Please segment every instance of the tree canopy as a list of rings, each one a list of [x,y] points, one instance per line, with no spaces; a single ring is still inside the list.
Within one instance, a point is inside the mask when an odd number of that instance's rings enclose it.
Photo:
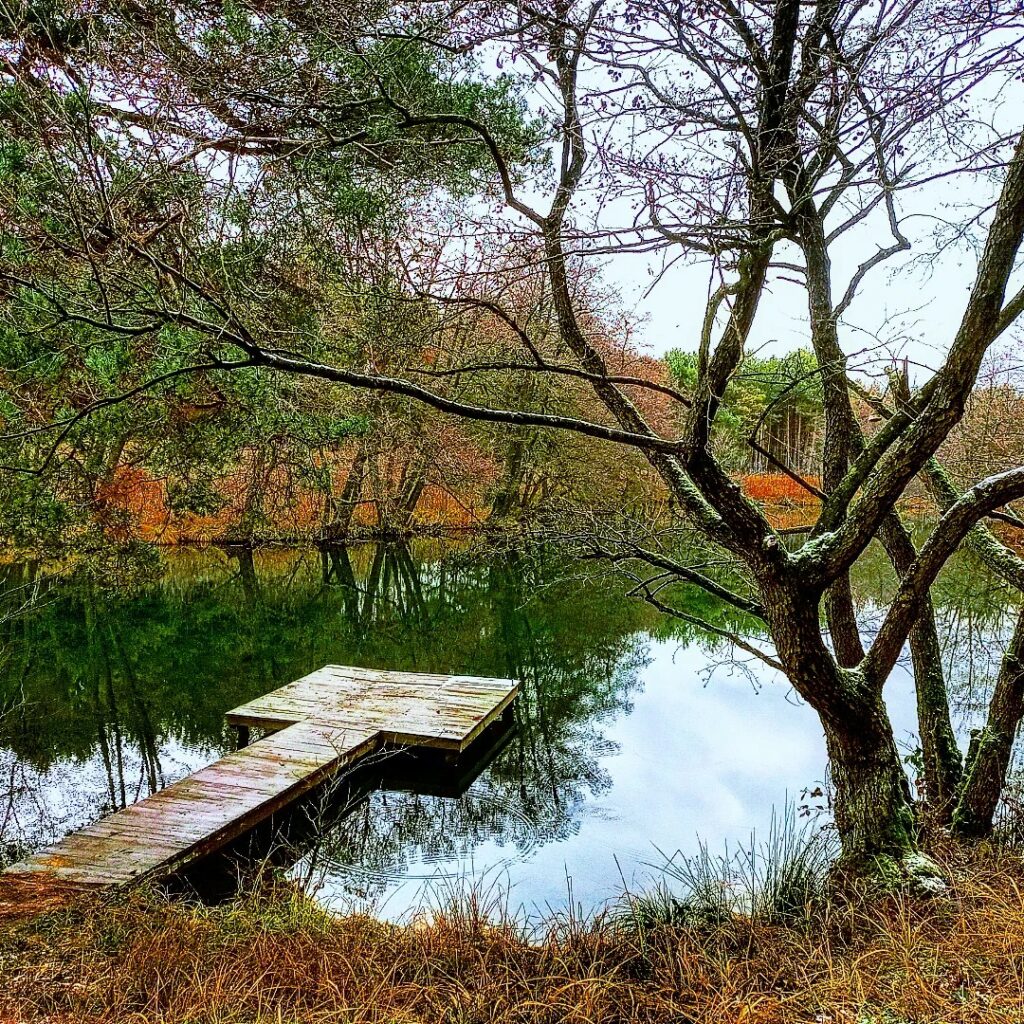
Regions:
[[[1024,228],[1024,148],[1020,112],[1021,28],[1018,5],[940,0],[696,3],[559,1],[550,5],[456,0],[418,4],[343,4],[326,13],[298,5],[135,2],[85,9],[46,4],[5,8],[0,202],[7,469],[33,489],[52,471],[95,474],[152,395],[200,407],[234,396],[226,427],[281,447],[271,423],[283,410],[320,445],[356,436],[382,407],[354,394],[384,396],[402,413],[414,455],[427,413],[507,430],[509,476],[539,429],[573,439],[566,460],[611,444],[630,452],[629,475],[654,482],[675,524],[700,537],[708,566],[677,559],[664,545],[639,543],[596,516],[581,543],[587,555],[635,564],[639,591],[669,615],[696,618],[672,602],[673,589],[697,585],[762,623],[766,644],[727,634],[785,675],[818,714],[828,743],[845,867],[932,884],[881,691],[908,641],[914,661],[930,813],[969,832],[987,828],[1024,705],[1018,694],[1024,619],[1007,653],[987,727],[964,761],[953,736],[929,590],[960,545],[971,543],[1012,586],[1022,586],[1024,563],[981,522],[992,515],[1019,529],[1009,504],[1024,495],[1024,467],[955,483],[937,456],[964,413],[986,357],[1024,311],[1019,257]],[[953,239],[974,246],[963,270],[964,298],[928,373],[895,373],[881,392],[852,375],[849,317],[883,269],[934,256]],[[598,282],[601,260],[654,254],[706,271],[706,299],[666,378],[625,353],[622,325]],[[732,479],[740,448],[748,447],[819,501],[815,520],[793,540]],[[901,580],[877,632],[862,630],[851,595],[850,570],[878,540]],[[807,351],[780,362],[753,354],[765,307],[783,290],[806,324]],[[967,180],[976,183],[931,237],[914,231],[915,204]],[[897,505],[918,478],[930,488],[940,517],[918,546]],[[787,432],[814,421],[813,459],[793,465],[794,444],[776,442],[784,407]],[[403,507],[422,477],[411,459],[401,471]],[[724,558],[732,564],[724,584],[712,568]]]

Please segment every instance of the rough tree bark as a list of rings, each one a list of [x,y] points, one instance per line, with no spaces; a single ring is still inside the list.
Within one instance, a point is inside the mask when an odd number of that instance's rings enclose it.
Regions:
[[[858,670],[840,667],[824,645],[818,621],[818,603],[801,580],[794,576],[787,581],[763,584],[767,614],[778,654],[795,689],[818,714],[825,736],[833,785],[835,821],[842,839],[841,871],[854,876],[906,877],[917,865],[908,859],[918,850],[910,790],[879,687],[870,685]]]

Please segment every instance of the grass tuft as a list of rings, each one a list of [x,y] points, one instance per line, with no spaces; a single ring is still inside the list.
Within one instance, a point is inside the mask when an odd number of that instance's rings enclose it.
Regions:
[[[356,914],[335,918],[279,883],[222,908],[208,908],[141,891],[106,899],[92,895],[29,918],[0,920],[0,1021],[70,1024],[279,1024],[285,1022],[376,1024],[458,1022],[485,1024],[684,1021],[690,1024],[994,1024],[1024,1021],[1024,865],[1019,855],[992,846],[973,850],[952,846],[938,854],[951,881],[946,897],[922,901],[900,893],[860,903],[849,896],[820,900],[816,854],[808,860],[801,835],[780,827],[750,856],[705,857],[661,879],[662,893],[644,896],[679,909],[651,911],[650,927],[637,928],[617,914],[562,914],[529,932],[495,888],[449,892],[437,908],[397,925]],[[730,885],[708,888],[728,860]]]
[[[625,894],[620,919],[639,928],[676,927],[713,931],[733,924],[806,926],[815,921],[828,899],[830,870],[835,853],[829,832],[813,828],[812,822],[799,820],[792,805],[782,814],[773,813],[766,841],[752,835],[749,844],[731,853],[712,854],[702,842],[696,855],[687,856],[678,851],[659,864],[660,877],[647,892]]]

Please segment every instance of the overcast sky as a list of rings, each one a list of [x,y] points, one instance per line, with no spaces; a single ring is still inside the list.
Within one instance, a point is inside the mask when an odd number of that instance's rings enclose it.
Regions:
[[[876,374],[895,358],[907,358],[917,381],[940,365],[962,314],[977,263],[977,253],[969,243],[944,247],[936,237],[944,220],[962,223],[993,202],[1000,180],[968,175],[949,177],[898,196],[902,230],[912,243],[912,250],[877,268],[867,277],[841,325],[841,340],[853,366]],[[655,255],[622,254],[605,258],[603,278],[620,292],[624,306],[637,320],[637,338],[656,356],[675,348],[696,350],[709,289],[708,267],[678,264],[669,269],[652,289],[652,281],[662,269],[662,259],[678,256],[678,249]],[[760,305],[749,348],[781,352],[809,343],[804,290],[775,276]],[[884,211],[879,210],[832,247],[834,298],[838,300],[859,263],[892,241]],[[1024,83],[994,76],[976,101],[980,123],[989,124],[1010,138],[1024,127]],[[603,204],[604,228],[617,218],[619,225],[631,223],[634,210],[613,201]],[[1002,337],[994,352],[1024,350],[1024,331],[1019,325]],[[583,67],[580,80],[582,94],[602,92],[600,73]],[[524,197],[545,209],[551,195],[526,189]],[[534,109],[542,102],[558,105],[553,95],[545,102],[541,83],[535,93],[526,92]],[[776,258],[802,263],[794,246],[777,248]],[[1018,271],[1012,283],[1014,291],[1024,283],[1024,273]],[[516,63],[507,57],[501,66],[507,72]],[[607,132],[607,122],[598,117],[598,130]],[[614,132],[602,135],[605,144],[614,139]]]
[[[904,228],[914,248],[871,272],[843,320],[842,339],[846,352],[869,370],[894,355],[906,356],[922,370],[936,367],[954,334],[970,290],[977,259],[974,250],[966,245],[951,246],[936,254],[934,211],[965,198],[963,193],[969,191],[974,202],[985,202],[991,190],[982,184],[963,180],[943,182],[909,198],[911,214]],[[708,293],[707,267],[676,265],[652,288],[651,269],[660,269],[661,257],[622,255],[609,258],[605,275],[620,289],[625,304],[641,321],[640,339],[658,356],[673,348],[695,349]],[[801,288],[784,280],[785,272],[779,272],[761,303],[751,341],[753,349],[764,346],[771,351],[784,351],[809,342],[805,296]],[[836,297],[842,294],[859,261],[878,244],[888,244],[879,224],[870,223],[849,246],[836,246],[833,252]],[[1023,335],[1019,326],[1001,339],[1000,350],[1021,350]],[[795,260],[794,253],[780,253],[778,258]],[[1023,274],[1017,273],[1014,284],[1019,287]]]

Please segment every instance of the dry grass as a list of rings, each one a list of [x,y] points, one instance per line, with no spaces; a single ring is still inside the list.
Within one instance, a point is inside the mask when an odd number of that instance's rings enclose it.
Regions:
[[[43,881],[32,875],[0,874],[0,929],[6,923],[40,915],[48,911],[62,909],[79,900],[83,894],[82,889],[74,885],[61,883],[50,879]]]
[[[761,504],[770,524],[776,529],[792,529],[811,525],[816,521],[820,507],[820,501],[815,495],[783,473],[747,474],[740,479],[744,495]],[[820,487],[820,477],[808,476],[807,480],[812,486]]]
[[[801,927],[755,927],[738,919],[712,931],[630,926],[625,916],[552,921],[544,935],[527,939],[520,928],[471,897],[457,902],[447,911],[403,925],[388,925],[364,916],[332,918],[292,891],[269,892],[227,908],[209,910],[142,894],[103,902],[93,899],[16,923],[0,923],[0,1021],[203,1022],[480,1022],[699,1022],[703,1024],[812,1024],[947,1024],[1024,1021],[1024,867],[1019,856],[991,852],[953,867],[950,897],[922,904],[901,896],[869,903],[833,902]]]
[[[820,503],[817,497],[788,476],[781,473],[759,473],[742,476],[741,483],[744,494],[754,500],[767,505],[788,504],[803,506],[816,506]],[[811,486],[820,487],[820,478],[816,476],[807,476],[807,481]]]

